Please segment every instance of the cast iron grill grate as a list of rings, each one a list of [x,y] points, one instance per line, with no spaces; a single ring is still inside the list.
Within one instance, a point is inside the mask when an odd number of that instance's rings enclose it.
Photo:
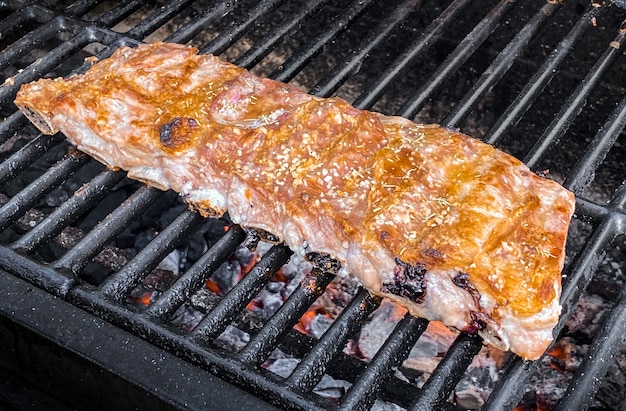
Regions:
[[[62,137],[38,135],[11,103],[20,85],[44,76],[58,76],[86,70],[85,56],[107,57],[118,47],[157,39],[195,44],[203,53],[213,53],[273,79],[296,82],[317,96],[341,95],[358,106],[455,127],[519,156],[538,173],[550,168],[550,175],[577,194],[576,220],[569,241],[562,298],[563,315],[555,333],[562,333],[577,304],[606,262],[604,256],[617,256],[607,265],[616,272],[626,268],[626,259],[622,250],[626,220],[626,170],[622,162],[626,116],[626,81],[619,71],[624,69],[625,12],[612,4],[492,1],[474,5],[470,0],[453,0],[444,8],[418,1],[289,2],[277,1],[177,1],[160,4],[133,0],[124,2],[79,1],[69,5],[43,2],[0,2],[0,65],[4,83],[0,89],[2,159],[0,177],[4,198],[0,213],[0,265],[6,290],[15,276],[144,340],[147,347],[157,346],[284,409],[367,409],[378,399],[412,410],[458,408],[449,399],[483,342],[477,337],[460,333],[421,388],[400,379],[394,373],[429,324],[406,315],[367,364],[352,359],[341,351],[380,302],[359,290],[320,339],[302,335],[292,328],[333,280],[333,274],[315,269],[268,320],[256,328],[241,317],[247,306],[289,259],[292,252],[280,245],[273,246],[234,288],[215,302],[194,330],[186,333],[169,325],[170,318],[246,240],[246,231],[234,225],[143,310],[127,304],[131,292],[176,248],[187,243],[205,222],[198,214],[180,207],[128,262],[103,274],[92,274],[93,261],[132,224],[165,202],[169,194],[127,181],[123,172],[107,170],[69,146]],[[557,406],[563,410],[591,404],[613,356],[623,347],[625,301],[618,290],[584,361],[577,367]],[[484,409],[512,409],[525,398],[526,387],[542,364],[511,357],[504,364]],[[236,353],[224,352],[213,343],[232,323],[248,329],[251,341]],[[260,367],[277,347],[301,360],[286,379]],[[325,373],[351,383],[336,404],[312,392]],[[50,245],[71,227],[80,227],[84,234],[63,252],[53,253]],[[78,185],[64,198],[51,204],[48,196],[71,181]],[[179,407],[190,399],[176,397],[175,391],[164,400]],[[27,228],[15,229],[26,215],[37,212]],[[96,223],[85,223],[94,213],[100,215]],[[9,316],[10,307],[2,307],[2,316]],[[618,277],[615,288],[623,287],[623,278]],[[115,363],[104,366],[116,371]]]

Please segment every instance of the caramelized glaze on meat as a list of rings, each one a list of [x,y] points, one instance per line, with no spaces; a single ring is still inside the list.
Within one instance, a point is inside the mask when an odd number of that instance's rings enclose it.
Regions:
[[[45,79],[23,86],[15,103],[44,133],[63,132],[71,142],[112,168],[124,168],[130,176],[162,189],[175,189],[191,205],[206,215],[220,215],[228,210],[233,222],[271,232],[301,255],[329,255],[341,263],[342,270],[356,276],[372,293],[392,299],[418,315],[465,331],[479,333],[489,343],[531,359],[538,358],[550,342],[559,313],[560,280],[567,230],[574,207],[574,196],[554,181],[535,175],[518,160],[482,142],[439,126],[415,124],[409,120],[356,109],[340,98],[319,99],[288,85],[257,77],[214,56],[198,55],[195,48],[174,44],[156,43],[117,50],[110,58],[95,64],[86,74],[65,79]]]

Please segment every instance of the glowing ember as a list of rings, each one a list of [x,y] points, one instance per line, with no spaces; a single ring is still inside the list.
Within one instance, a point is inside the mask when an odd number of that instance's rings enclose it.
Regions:
[[[138,297],[131,296],[129,299],[131,301],[145,306],[149,306],[151,303],[154,292],[152,291],[145,291]]]
[[[212,292],[218,295],[222,295],[222,291],[218,283],[211,279],[207,279],[205,282],[205,286]]]
[[[294,327],[298,331],[304,334],[316,336],[314,331],[312,329],[312,325],[317,316],[319,315],[329,319],[333,319],[329,314],[325,312],[324,308],[318,305],[314,304],[313,308],[304,313],[300,320]]]
[[[571,357],[571,350],[567,346],[559,344],[555,344],[547,353],[551,357],[549,364],[551,367],[558,371],[564,372],[567,368],[566,365],[567,359]]]

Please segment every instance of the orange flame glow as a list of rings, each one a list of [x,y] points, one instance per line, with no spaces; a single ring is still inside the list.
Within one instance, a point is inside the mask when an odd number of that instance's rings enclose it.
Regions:
[[[255,252],[251,259],[249,261],[245,266],[242,265],[240,274],[239,275],[238,281],[240,280],[247,275],[254,266],[260,259],[260,258],[259,254]]]
[[[263,302],[259,300],[253,300],[249,302],[246,307],[249,311],[255,311],[255,309],[262,309],[263,307]]]
[[[317,315],[323,315],[329,318],[333,318],[329,314],[324,311],[323,307],[319,306],[314,306],[304,313],[300,320],[293,328],[302,333],[307,335],[311,335],[311,324]]]
[[[566,371],[566,361],[569,357],[570,353],[568,351],[565,346],[557,344],[548,350],[547,354],[552,357],[549,364],[552,368],[558,371],[562,372]]]
[[[220,287],[218,283],[211,279],[207,279],[205,282],[206,287],[212,292],[219,295],[222,295],[222,292]]]
[[[145,306],[149,306],[151,304],[152,292],[150,291],[146,291],[139,297],[130,297],[131,300],[135,302],[139,303]]]

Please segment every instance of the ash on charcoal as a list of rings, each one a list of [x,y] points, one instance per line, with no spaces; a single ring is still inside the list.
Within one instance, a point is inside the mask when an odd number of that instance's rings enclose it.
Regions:
[[[241,264],[238,260],[233,260],[231,261],[227,261],[220,266],[211,276],[210,279],[216,283],[217,283],[222,294],[226,293],[236,285],[239,279],[240,274],[242,269]]]
[[[249,305],[248,308],[260,315],[266,318],[268,318],[276,312],[284,302],[284,297],[282,292],[285,288],[285,284],[281,282],[270,282],[260,292]]]
[[[319,299],[319,303],[332,318],[336,318],[352,299],[357,292],[359,285],[358,281],[354,277],[348,276],[336,276]]]
[[[589,343],[599,327],[604,316],[612,305],[598,295],[583,295],[578,301],[575,309],[566,322],[567,335],[573,335],[583,339]]]
[[[190,306],[204,314],[208,313],[212,308],[221,298],[217,295],[207,289],[208,288],[203,287],[194,293],[191,297],[189,302]]]
[[[198,310],[187,304],[182,304],[174,313],[170,319],[170,322],[174,325],[182,328],[187,331],[192,331],[204,317],[204,313]]]
[[[325,374],[313,390],[315,394],[333,401],[339,401],[342,397],[352,385],[350,382],[343,380],[334,378]],[[262,364],[262,367],[284,378],[288,378],[301,360],[290,356],[278,349],[277,348],[270,356],[266,362]],[[369,411],[400,411],[406,409],[398,405],[378,399],[377,398]]]
[[[238,328],[231,325],[228,325],[224,332],[217,338],[213,342],[214,345],[227,351],[234,353],[238,352],[244,347],[245,347],[250,340],[250,336],[247,332],[243,331]]]
[[[298,285],[302,278],[311,271],[311,266],[299,256],[295,255],[285,264],[268,284],[252,299],[247,308],[263,318],[268,318],[275,313]],[[255,250],[251,251],[245,244],[239,246],[231,257],[224,263],[210,276],[209,280],[212,284],[217,286],[218,290],[211,289],[219,295],[224,295],[238,283],[272,246],[273,245],[263,242],[259,242]]]
[[[312,336],[318,339],[323,335],[332,324],[334,320],[324,315],[316,315],[314,319],[310,322],[309,331]]]
[[[473,410],[481,408],[489,396],[497,380],[497,371],[494,365],[489,364],[486,366],[478,366],[470,367],[456,386],[454,391],[453,398],[457,405],[463,408]]]
[[[180,265],[181,257],[181,251],[176,249],[171,252],[159,263],[158,267],[159,269],[169,271],[175,275],[179,274]]]
[[[188,305],[182,305],[187,309],[193,310],[198,312],[200,316],[204,316],[221,300],[221,296],[218,295],[209,290],[205,286],[194,293],[191,297]],[[244,330],[247,332],[256,333],[264,325],[266,318],[257,314],[257,313],[249,310],[245,310],[235,318],[233,324],[239,328]],[[187,315],[185,312],[178,314],[179,317]],[[196,324],[192,324],[193,328]]]
[[[381,305],[370,317],[365,325],[361,329],[358,335],[356,348],[359,350],[355,354],[359,357],[368,360],[372,359],[376,353],[382,346],[387,338],[407,311],[387,300],[383,300]]]
[[[300,361],[295,358],[279,358],[271,361],[263,365],[266,369],[286,379],[292,372]]]
[[[313,392],[322,397],[334,400],[339,400],[352,385],[347,381],[335,379],[330,376],[325,374],[313,390]],[[279,350],[275,350],[268,359],[262,366],[264,368],[284,378],[288,377],[299,363],[299,359],[291,357]]]
[[[528,407],[531,409],[543,409],[550,410],[555,408],[559,399],[563,396],[567,387],[568,376],[560,371],[550,367],[539,367],[538,372],[534,374],[529,383],[529,385],[536,387],[527,391],[522,399],[521,403],[523,407]]]
[[[79,241],[84,237],[84,233],[81,229],[74,227],[65,227],[62,231],[54,240],[55,243],[59,245],[64,249],[68,249],[72,247]]]
[[[289,296],[302,280],[307,275],[311,272],[312,268],[311,264],[303,258],[297,254],[291,256],[289,261],[281,268],[281,272],[286,281],[285,292],[285,296]]]

